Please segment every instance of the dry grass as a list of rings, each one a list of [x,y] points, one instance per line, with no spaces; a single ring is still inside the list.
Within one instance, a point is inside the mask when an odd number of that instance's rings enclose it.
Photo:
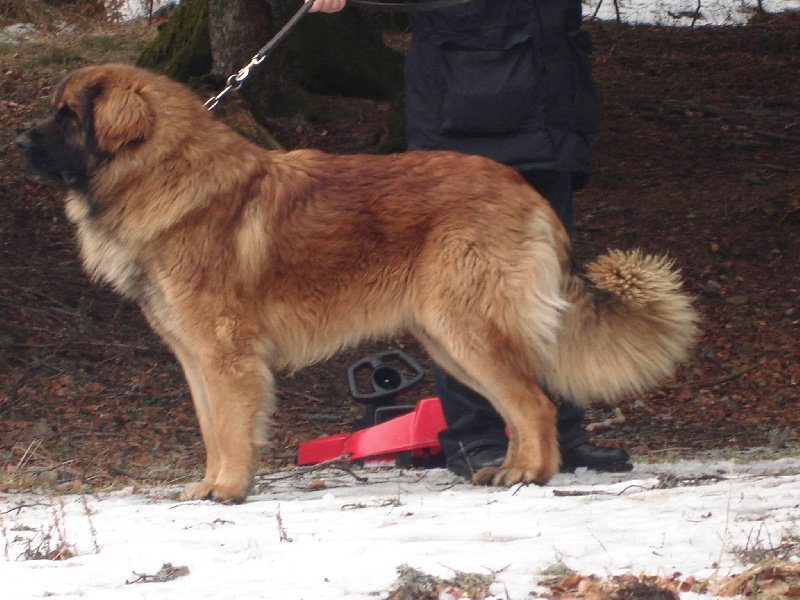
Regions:
[[[488,575],[475,573],[455,572],[452,578],[445,579],[430,575],[407,565],[403,565],[397,568],[398,578],[394,588],[387,596],[387,600],[436,600],[443,596],[449,598],[466,598],[480,600],[487,598],[490,594],[489,589],[495,579],[494,573]]]
[[[778,541],[774,541],[762,530],[758,530],[744,549],[733,548],[733,552],[747,567],[739,574],[726,576],[715,574],[707,578],[683,577],[677,574],[671,576],[627,573],[615,576],[601,577],[576,573],[560,563],[542,572],[544,577],[540,584],[549,590],[540,596],[552,600],[621,600],[625,599],[648,600],[664,600],[677,599],[681,593],[690,592],[727,597],[767,600],[786,600],[800,597],[800,566],[796,559],[800,550],[800,537],[796,534],[784,533]]]
[[[31,23],[37,26],[51,26],[55,15],[61,19],[71,16],[80,16],[85,19],[101,20],[105,17],[106,9],[104,0],[74,0],[70,2],[53,3],[42,0],[0,0],[0,23],[17,22]]]
[[[26,526],[19,518],[13,525],[7,522],[5,515],[13,512],[20,513],[31,508],[40,508],[39,504],[35,506],[20,504],[0,513],[0,531],[4,544],[3,556],[7,560],[45,560],[56,561],[67,560],[77,555],[78,551],[74,543],[69,539],[67,525],[67,516],[64,499],[50,496],[46,508],[50,509],[51,518],[38,527]],[[101,548],[98,542],[97,533],[92,520],[92,513],[85,495],[81,495],[81,500],[92,543],[92,553],[97,554]]]
[[[800,532],[782,532],[779,540],[775,540],[763,523],[759,530],[751,533],[744,548],[732,548],[732,552],[744,564],[756,564],[769,561],[780,560],[788,560],[800,556]]]
[[[0,44],[0,55],[4,68],[16,72],[23,70],[35,76],[56,73],[88,63],[113,61],[132,62],[136,60],[147,43],[155,37],[156,25],[143,19],[126,23],[116,23],[107,18],[102,2],[86,0],[61,5],[57,9],[40,0],[0,0],[0,28],[19,23],[26,23],[34,26],[36,33],[15,44]],[[7,78],[6,86],[11,86],[19,79]],[[25,81],[30,81],[26,74]]]

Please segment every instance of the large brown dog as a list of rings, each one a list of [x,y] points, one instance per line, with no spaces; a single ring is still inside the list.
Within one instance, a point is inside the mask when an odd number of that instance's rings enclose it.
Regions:
[[[685,357],[696,331],[696,316],[668,260],[612,251],[588,267],[594,289],[569,272],[569,239],[548,204],[513,171],[484,158],[445,152],[412,152],[389,156],[337,156],[314,151],[274,152],[257,147],[214,119],[190,91],[166,78],[127,66],[107,65],[80,69],[67,76],[55,90],[50,118],[16,140],[29,167],[70,187],[65,211],[75,225],[86,269],[138,303],[152,326],[171,347],[186,373],[207,452],[206,478],[186,489],[181,497],[242,501],[248,492],[274,402],[272,369],[307,365],[357,341],[406,329],[414,333],[437,362],[490,400],[508,424],[510,443],[503,466],[477,473],[476,482],[510,485],[519,482],[545,483],[560,467],[554,408],[539,384],[575,400],[609,399],[653,385]]]

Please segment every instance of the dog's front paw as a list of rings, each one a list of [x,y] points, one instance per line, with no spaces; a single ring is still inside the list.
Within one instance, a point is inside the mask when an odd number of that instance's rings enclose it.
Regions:
[[[210,499],[225,504],[236,504],[241,503],[245,500],[246,494],[246,489],[242,491],[242,486],[226,486],[214,483],[210,483],[204,480],[203,481],[189,485],[183,491],[180,496],[181,501]]]
[[[183,501],[198,500],[209,499],[212,497],[213,483],[209,483],[204,480],[204,481],[199,482],[188,485],[180,494],[180,500]]]

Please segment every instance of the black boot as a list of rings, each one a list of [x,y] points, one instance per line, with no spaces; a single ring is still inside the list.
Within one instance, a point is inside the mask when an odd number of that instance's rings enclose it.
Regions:
[[[632,470],[633,466],[626,451],[620,448],[608,448],[595,445],[589,442],[584,442],[576,446],[566,449],[562,448],[562,465],[561,470],[565,472],[572,472],[579,467],[583,467],[600,472],[626,472]]]
[[[483,443],[477,443],[460,451],[453,458],[448,458],[446,466],[452,473],[471,481],[476,473],[485,468],[494,467],[499,467],[504,460],[507,448],[507,444]]]

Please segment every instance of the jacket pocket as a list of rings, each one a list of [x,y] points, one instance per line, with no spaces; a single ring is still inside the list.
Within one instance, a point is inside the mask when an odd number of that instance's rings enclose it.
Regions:
[[[447,43],[440,45],[442,73],[441,133],[449,134],[499,134],[517,131],[530,122],[536,101],[536,74],[534,50],[532,40],[525,39],[505,49],[493,50],[476,50]]]

